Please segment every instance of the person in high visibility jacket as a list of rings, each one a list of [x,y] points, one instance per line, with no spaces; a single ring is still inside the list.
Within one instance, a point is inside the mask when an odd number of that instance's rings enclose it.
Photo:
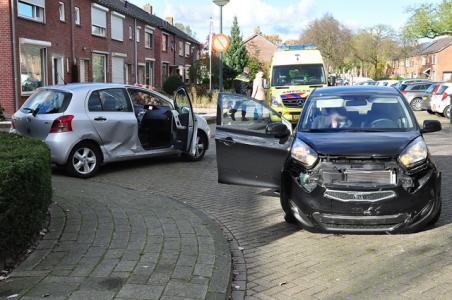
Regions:
[[[233,81],[233,86],[236,93],[239,94],[243,95],[248,96],[250,95],[251,87],[251,81],[249,77],[249,73],[250,71],[248,67],[245,67],[242,73],[235,77]],[[232,120],[235,121],[235,114],[237,111],[239,107],[241,107],[242,115],[242,121],[247,121],[246,114],[246,105],[245,101],[236,101],[235,105],[234,106],[230,111]]]

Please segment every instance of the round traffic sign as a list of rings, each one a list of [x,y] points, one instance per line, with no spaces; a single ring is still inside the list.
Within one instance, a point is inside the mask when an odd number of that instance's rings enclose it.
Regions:
[[[212,43],[213,49],[217,52],[224,52],[229,48],[230,44],[230,40],[228,36],[223,34],[217,34],[213,36]]]

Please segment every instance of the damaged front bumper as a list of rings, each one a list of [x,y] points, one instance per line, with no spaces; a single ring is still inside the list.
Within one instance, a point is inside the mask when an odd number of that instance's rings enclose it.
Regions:
[[[295,218],[307,229],[318,230],[330,232],[410,232],[418,230],[429,224],[441,208],[440,191],[441,175],[430,161],[417,170],[411,171],[404,170],[393,160],[375,162],[365,161],[353,162],[322,162],[313,170],[309,171],[305,170],[295,162],[290,162],[283,175],[288,203],[291,211]]]

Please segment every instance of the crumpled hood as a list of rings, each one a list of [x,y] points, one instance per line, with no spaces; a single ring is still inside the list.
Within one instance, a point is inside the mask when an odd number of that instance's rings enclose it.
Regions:
[[[398,156],[401,152],[409,143],[421,134],[417,131],[411,131],[409,132],[342,132],[320,133],[298,132],[297,137],[308,144],[321,155],[338,156],[362,156],[364,157],[379,156],[391,157]]]

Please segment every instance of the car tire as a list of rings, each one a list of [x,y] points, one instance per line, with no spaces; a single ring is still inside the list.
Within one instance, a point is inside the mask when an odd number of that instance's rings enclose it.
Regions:
[[[87,142],[81,142],[75,146],[70,153],[67,162],[66,166],[66,170],[71,176],[84,179],[93,177],[97,172],[99,168],[101,161],[101,153],[99,147],[93,143]]]
[[[411,100],[410,105],[413,111],[420,111],[422,110],[422,106],[423,102],[422,98],[415,98]]]
[[[281,186],[280,196],[280,200],[281,206],[284,212],[284,221],[290,224],[296,224],[300,226],[302,225],[298,222],[298,221],[293,214],[291,209],[290,207],[289,200],[286,193],[286,188],[283,186]],[[282,178],[281,180],[283,182],[284,182]]]
[[[449,119],[450,119],[450,110],[451,106],[449,104],[444,110],[442,114],[443,114],[443,116]]]
[[[188,154],[184,154],[184,156],[187,160],[192,161],[199,161],[203,159],[207,150],[208,146],[208,139],[206,135],[203,131],[198,130],[196,142],[197,143],[195,156],[192,156]]]
[[[436,224],[438,221],[441,215],[442,207],[441,203],[440,202],[440,206],[436,215],[432,218],[428,224],[428,226],[432,226]]]

